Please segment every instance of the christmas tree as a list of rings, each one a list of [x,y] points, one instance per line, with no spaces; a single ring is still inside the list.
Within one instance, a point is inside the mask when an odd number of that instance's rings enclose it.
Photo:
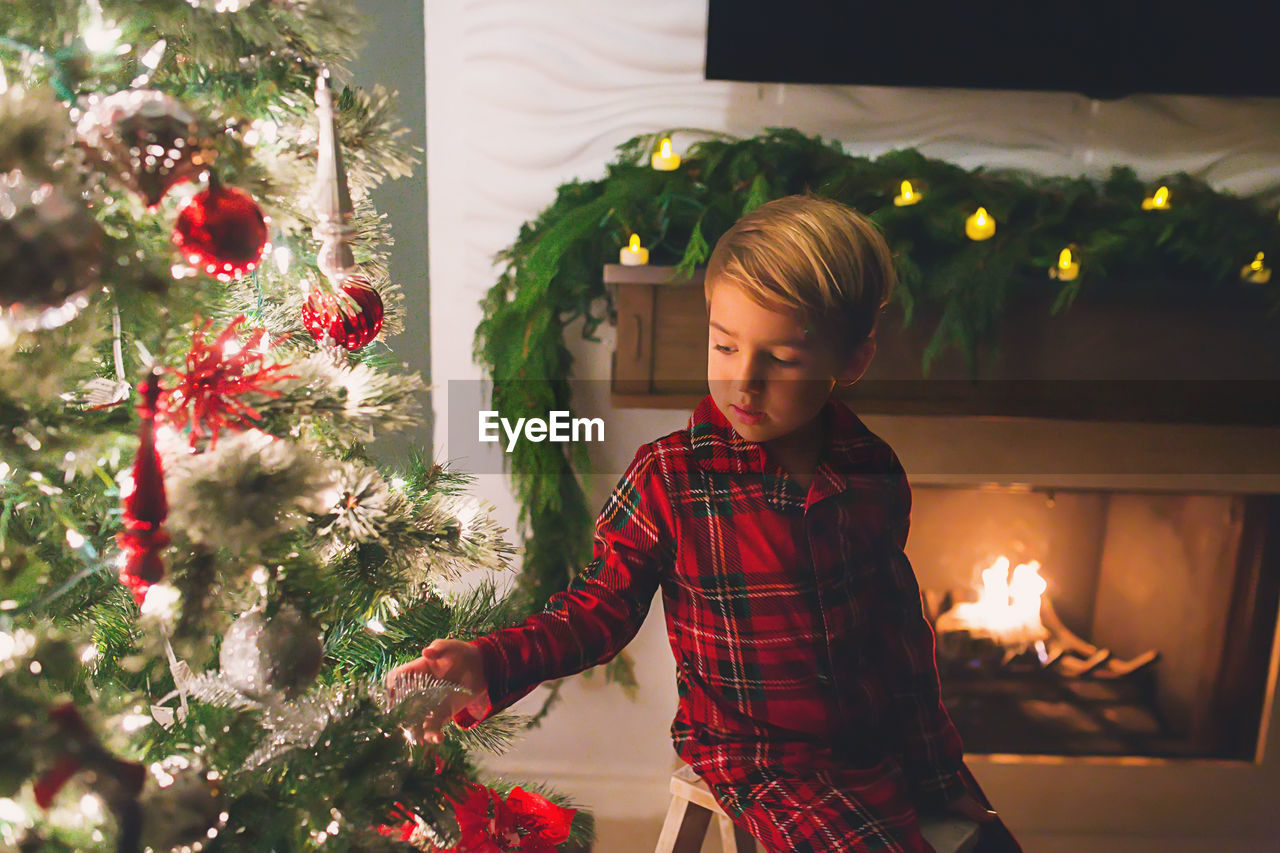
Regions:
[[[416,155],[402,141],[389,93],[341,85],[357,28],[353,12],[341,0],[89,0],[23,0],[5,4],[0,24],[0,845],[6,850],[550,850],[589,835],[589,820],[552,793],[479,778],[477,751],[502,749],[523,721],[502,715],[430,747],[416,742],[412,728],[451,688],[423,681],[386,695],[383,675],[439,636],[467,638],[519,620],[522,606],[482,580],[465,593],[445,593],[440,583],[467,570],[506,570],[512,551],[484,505],[465,494],[470,479],[419,454],[393,470],[365,450],[378,431],[406,428],[420,416],[422,380],[397,366],[384,339],[399,330],[404,300],[386,271],[387,227],[368,201],[370,187],[408,172]]]

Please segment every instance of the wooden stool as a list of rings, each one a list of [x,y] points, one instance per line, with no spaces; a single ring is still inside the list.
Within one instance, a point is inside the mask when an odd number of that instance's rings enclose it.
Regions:
[[[716,817],[723,853],[756,853],[755,841],[746,830],[733,824],[711,793],[706,783],[699,778],[689,765],[685,765],[674,772],[670,781],[671,801],[655,853],[699,853],[712,817]]]
[[[756,853],[755,841],[744,829],[734,824],[716,801],[705,783],[686,764],[674,772],[670,782],[672,797],[655,853],[700,853],[712,816],[716,818],[723,853]],[[977,844],[979,832],[977,823],[961,818],[944,818],[922,820],[921,830],[924,837],[938,853],[967,853]]]

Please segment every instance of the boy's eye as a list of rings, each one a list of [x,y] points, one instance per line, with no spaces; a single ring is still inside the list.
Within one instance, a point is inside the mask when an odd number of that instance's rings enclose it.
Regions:
[[[719,352],[728,354],[734,351],[732,348],[725,345],[714,345],[714,349]]]
[[[782,359],[776,356],[771,356],[774,362],[781,366],[787,367],[800,365],[800,361]]]

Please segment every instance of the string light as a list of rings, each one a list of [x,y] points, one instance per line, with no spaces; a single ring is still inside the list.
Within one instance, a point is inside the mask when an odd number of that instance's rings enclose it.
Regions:
[[[104,804],[103,800],[98,796],[92,793],[86,793],[81,798],[79,802],[79,811],[87,818],[96,822],[102,820],[104,816],[103,808]]]
[[[162,38],[143,54],[140,60],[144,66],[153,71],[158,67],[161,62],[167,46],[167,41]]]
[[[287,275],[291,266],[293,254],[288,247],[281,245],[273,249],[272,253],[272,257],[277,267],[282,275]]]
[[[130,45],[118,45],[119,38],[122,33],[122,29],[115,25],[115,21],[106,21],[99,0],[89,0],[89,22],[85,28],[82,36],[85,46],[92,52],[99,55],[111,52],[121,53],[120,48],[124,48],[124,53],[131,49]]]

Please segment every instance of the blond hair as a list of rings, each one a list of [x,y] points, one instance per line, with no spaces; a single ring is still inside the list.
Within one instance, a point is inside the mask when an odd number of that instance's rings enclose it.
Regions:
[[[714,286],[728,281],[742,287],[755,302],[770,309],[797,308],[808,322],[839,342],[842,351],[848,353],[872,334],[880,311],[887,303],[896,279],[890,250],[878,228],[862,214],[837,201],[812,195],[791,195],[764,204],[739,219],[717,242],[706,268],[705,289],[708,306]]]

